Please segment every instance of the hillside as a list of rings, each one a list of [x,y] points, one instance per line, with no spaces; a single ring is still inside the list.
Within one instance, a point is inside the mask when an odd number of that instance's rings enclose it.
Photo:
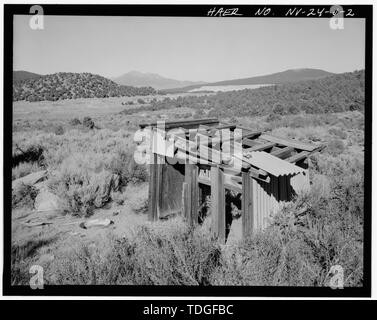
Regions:
[[[136,88],[131,86],[125,86],[119,85],[112,81],[101,76],[88,73],[57,73],[13,82],[13,100],[41,101],[46,100],[53,101],[66,99],[87,98],[99,98],[142,95],[155,94],[156,92],[153,88],[149,87]]]
[[[167,89],[184,87],[194,85],[201,85],[206,83],[204,82],[182,81],[163,77],[157,74],[151,73],[144,73],[136,71],[131,71],[120,76],[112,79],[115,82],[121,85],[126,85],[138,87],[150,86],[158,90],[163,89]]]
[[[306,68],[304,69],[292,69],[281,72],[260,76],[239,79],[220,81],[219,82],[207,83],[205,86],[207,87],[214,86],[225,86],[248,85],[257,85],[276,84],[280,84],[296,82],[308,80],[313,80],[323,78],[335,74],[319,69],[314,69]],[[175,88],[171,90],[167,90],[167,92],[177,92],[188,91],[202,87],[199,85],[191,85],[183,88]]]
[[[365,86],[365,72],[362,70],[349,73],[338,74],[321,79],[303,81],[259,88],[254,90],[248,89],[237,91],[222,92],[214,95],[180,97],[176,99],[171,99],[167,98],[161,101],[155,101],[152,106],[153,110],[166,109],[177,107],[188,107],[197,109],[197,116],[230,116],[234,115],[241,116],[250,116],[265,115],[273,113],[281,115],[286,114],[293,114],[302,112],[309,113],[328,113],[352,110],[364,110]]]
[[[212,86],[219,85],[241,85],[264,84],[281,84],[285,83],[302,81],[307,80],[311,80],[323,78],[334,74],[323,70],[317,69],[311,69],[308,68],[304,69],[292,69],[281,72],[276,73],[267,75],[248,78],[238,79],[211,83]]]
[[[24,80],[41,77],[42,75],[26,71],[19,70],[21,71],[13,71],[13,81],[19,81]]]

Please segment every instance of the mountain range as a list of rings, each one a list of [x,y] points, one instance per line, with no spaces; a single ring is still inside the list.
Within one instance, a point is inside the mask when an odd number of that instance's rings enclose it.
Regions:
[[[301,69],[292,69],[276,73],[260,76],[214,82],[192,81],[181,81],[163,77],[157,74],[151,73],[144,73],[136,71],[132,71],[124,74],[120,77],[112,78],[113,81],[121,85],[140,87],[150,86],[158,90],[162,90],[169,93],[182,92],[187,92],[205,86],[205,90],[208,90],[208,87],[223,86],[253,85],[270,84],[278,84],[294,82],[306,80],[313,80],[323,78],[335,74],[319,69],[303,68]]]
[[[183,81],[167,78],[154,73],[144,73],[137,71],[131,71],[118,77],[112,78],[113,81],[121,85],[124,85],[138,87],[152,87],[158,90],[164,89],[168,89],[177,88],[195,85],[202,85],[206,82],[199,81],[195,82],[196,81]]]
[[[210,90],[209,86],[210,87],[221,86],[229,86],[252,85],[269,85],[279,84],[290,83],[308,80],[314,80],[324,78],[335,74],[320,69],[304,68],[299,69],[291,69],[284,71],[276,73],[260,76],[245,78],[215,82],[205,84],[205,90]],[[193,85],[185,87],[164,90],[169,93],[183,92],[187,92],[196,89],[200,88],[204,85]]]
[[[62,72],[49,75],[42,75],[26,71],[13,71],[13,96],[14,100],[26,100],[30,101],[53,100],[98,97],[131,96],[139,95],[156,94],[158,89],[166,93],[180,93],[193,91],[218,91],[220,87],[230,90],[240,90],[244,85],[255,86],[282,84],[325,78],[334,74],[323,70],[305,68],[307,69],[292,69],[281,72],[260,76],[207,83],[203,82],[183,81],[166,78],[157,74],[132,71],[111,80],[107,78],[89,73],[68,73]]]
[[[313,114],[324,114],[348,111],[359,111],[363,112],[365,104],[365,69],[352,72],[342,73],[318,79],[292,82],[271,86],[265,86],[254,89],[236,90],[207,95],[176,95],[180,98],[162,99],[153,102],[149,110],[165,110],[179,107],[194,109],[196,117],[214,117],[218,118],[229,117],[248,117],[268,115],[267,122],[273,122],[288,114],[298,114],[302,113]],[[292,121],[292,126],[303,127],[309,123],[313,124],[312,120],[306,121],[310,118],[299,116]],[[326,116],[317,119],[318,123],[325,121]],[[134,112],[139,112],[135,107]],[[126,110],[128,115],[130,110]]]

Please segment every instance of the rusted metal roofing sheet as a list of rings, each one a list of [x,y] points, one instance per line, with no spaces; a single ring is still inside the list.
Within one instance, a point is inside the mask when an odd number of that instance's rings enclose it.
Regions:
[[[268,153],[261,151],[255,151],[253,152],[246,152],[243,154],[244,156],[250,164],[271,174],[277,177],[287,175],[295,175],[301,173],[306,170],[286,161],[276,157]]]

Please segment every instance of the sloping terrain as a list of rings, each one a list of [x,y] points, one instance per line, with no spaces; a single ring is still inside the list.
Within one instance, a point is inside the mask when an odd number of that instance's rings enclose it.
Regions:
[[[330,76],[335,74],[323,70],[317,69],[304,68],[302,69],[292,69],[281,72],[260,76],[238,79],[221,81],[217,82],[209,83],[205,84],[206,89],[208,90],[212,87],[227,86],[234,86],[257,85],[262,85],[281,84],[290,83],[308,80],[312,80],[319,79]],[[195,89],[199,89],[202,85],[192,85],[182,88],[176,88],[169,90],[165,90],[168,92],[182,92],[191,91]]]
[[[157,92],[153,88],[149,87],[136,88],[131,86],[125,86],[119,85],[107,78],[89,73],[62,73],[64,72],[16,81],[13,84],[13,101],[26,100],[31,102],[44,100],[53,101],[66,99],[89,98],[99,98],[143,95],[153,94]]]
[[[281,72],[271,74],[267,75],[247,78],[216,82],[210,85],[239,85],[262,84],[279,84],[306,80],[310,80],[322,78],[333,75],[335,74],[323,70],[317,69],[312,69],[306,68],[304,69],[292,69]]]
[[[42,75],[26,71],[21,70],[19,71],[13,71],[13,81],[19,81],[24,80],[41,77]]]
[[[237,91],[222,92],[210,95],[180,97],[176,99],[165,99],[161,101],[157,101],[152,104],[153,110],[169,109],[176,107],[191,107],[197,109],[198,116],[206,115],[211,117],[224,116],[249,116],[266,115],[272,113],[280,115],[291,114],[296,114],[301,112],[310,113],[327,113],[360,110],[364,110],[365,83],[365,70],[355,71],[355,72],[339,74],[324,78],[315,80],[310,80],[271,86],[262,87],[257,89],[248,89]]]

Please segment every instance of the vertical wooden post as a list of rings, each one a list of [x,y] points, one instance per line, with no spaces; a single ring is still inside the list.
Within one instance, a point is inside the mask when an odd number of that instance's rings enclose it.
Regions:
[[[195,164],[186,164],[185,167],[185,183],[189,184],[188,200],[190,203],[190,215],[187,217],[189,222],[192,224],[196,224],[198,221],[198,213],[199,195],[199,191],[198,174],[199,174],[197,165]]]
[[[242,236],[245,237],[252,235],[254,226],[254,216],[252,200],[253,199],[252,195],[253,191],[252,183],[252,179],[249,174],[249,172],[242,172]]]
[[[220,242],[225,243],[225,226],[225,198],[224,177],[223,173],[219,167],[211,167],[211,209],[213,230],[215,234],[218,238]]]
[[[160,210],[162,206],[163,190],[163,176],[164,157],[160,155],[157,155],[157,159],[156,170],[157,170],[156,177],[156,195],[157,211],[157,215],[156,219],[157,221],[160,217]]]
[[[183,216],[186,221],[190,221],[191,219],[191,199],[190,194],[191,196],[191,191],[190,184],[185,182],[183,183],[182,196],[182,206]]]
[[[158,205],[158,172],[157,156],[155,153],[151,153],[152,161],[150,165],[149,189],[149,195],[148,193],[149,203],[149,210],[148,217],[150,221],[154,221],[158,219],[157,207]]]

